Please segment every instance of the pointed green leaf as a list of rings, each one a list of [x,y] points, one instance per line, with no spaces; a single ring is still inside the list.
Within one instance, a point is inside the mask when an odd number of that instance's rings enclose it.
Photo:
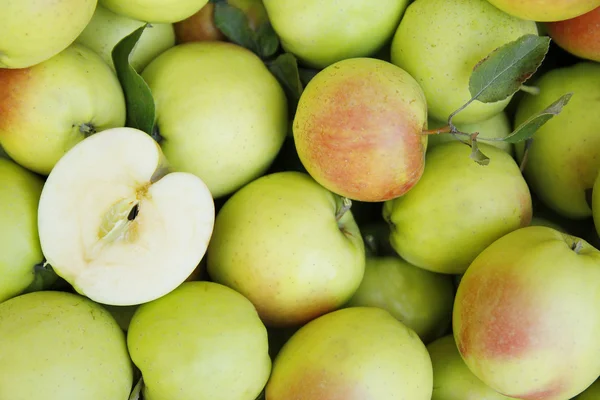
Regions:
[[[536,114],[533,115],[521,124],[509,135],[502,140],[509,143],[517,143],[531,138],[539,128],[552,118],[557,115],[562,111],[563,107],[567,105],[574,93],[567,93],[561,97],[545,109]]]
[[[479,148],[478,143],[476,140],[472,140],[471,145],[471,151],[470,158],[472,159],[479,164],[485,166],[489,164],[490,160]]]
[[[270,22],[266,21],[261,24],[257,29],[255,35],[258,48],[259,51],[258,54],[261,59],[266,59],[274,55],[277,51],[280,45],[279,38],[275,32]]]
[[[490,103],[504,100],[518,91],[522,84],[536,72],[549,50],[550,38],[529,34],[496,49],[476,65],[470,77],[469,88],[472,98],[484,103]]]
[[[155,120],[155,104],[150,89],[144,80],[136,71],[129,61],[130,55],[135,46],[148,24],[146,24],[141,27],[122,39],[112,50],[112,57],[117,76],[123,89],[125,97],[127,110],[126,126],[139,129],[149,134],[153,132]]]
[[[303,88],[300,78],[297,59],[291,53],[285,53],[280,55],[274,60],[266,63],[267,67],[276,78],[282,86],[286,94],[288,101],[288,105],[292,116],[295,111],[302,92]]]

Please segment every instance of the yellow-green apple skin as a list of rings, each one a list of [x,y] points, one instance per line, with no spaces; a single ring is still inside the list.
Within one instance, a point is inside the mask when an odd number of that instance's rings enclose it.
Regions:
[[[417,82],[405,71],[390,63],[372,58],[355,58],[338,62],[322,70],[310,81],[301,95],[293,123],[293,135],[299,158],[310,175],[319,183],[333,192],[357,201],[379,202],[398,197],[409,191],[420,178],[424,168],[427,137],[421,133],[427,126],[427,106],[424,94]]]
[[[329,313],[310,322],[299,329],[283,347],[275,359],[272,374],[266,387],[266,400],[313,400],[317,399],[338,400],[362,400],[367,399],[388,400],[397,399],[430,400],[432,391],[432,370],[431,361],[425,346],[416,334],[386,311],[375,307],[351,307]]]
[[[579,395],[575,397],[575,400],[595,400],[600,399],[600,379],[598,379],[589,387],[583,392]]]
[[[457,348],[455,340],[451,333],[434,341],[426,346],[431,358],[433,370],[433,392],[431,400],[514,400],[511,398],[503,395],[497,392],[485,384],[471,372],[463,360]]]
[[[543,22],[559,21],[573,18],[586,13],[600,6],[600,0],[487,0],[492,4],[501,10],[509,14],[522,19]]]
[[[284,142],[287,131],[287,101],[283,90],[276,79],[256,55],[243,47],[230,43],[213,41],[180,44],[161,54],[146,67],[142,75],[151,89],[156,105],[156,124],[162,137],[161,146],[168,160],[175,169],[196,174],[207,184],[216,199],[232,193],[244,185],[264,174],[275,158]]]
[[[597,131],[600,124],[600,113],[593,111],[600,107],[600,63],[580,62],[573,66],[554,69],[541,76],[534,84],[541,89],[539,95],[525,94],[517,107],[515,122],[516,127],[536,113],[542,111],[561,96],[569,92],[573,93],[571,100],[562,110],[560,114],[552,118],[535,133],[529,151],[524,173],[532,191],[549,207],[562,216],[573,219],[589,218],[593,213],[586,199],[586,190],[591,189],[600,170],[600,159],[598,152],[600,145],[600,136]],[[524,146],[522,142],[515,146],[518,160],[522,159]]]
[[[140,306],[132,318],[127,335],[127,343],[132,360],[141,371],[145,386],[143,392],[145,400],[194,400],[203,399],[226,400],[254,400],[265,386],[271,371],[271,360],[269,356],[267,331],[251,302],[241,294],[223,285],[205,281],[201,282],[186,282],[170,293],[158,299]]]
[[[342,205],[341,199],[321,186],[305,173],[289,171],[266,175],[245,186],[228,199],[217,215],[207,254],[209,276],[216,282],[224,284],[240,292],[252,301],[266,326],[297,326],[342,306],[358,288],[364,274],[365,260],[364,243],[351,211],[346,211],[338,221],[336,217]]]
[[[514,153],[514,148],[513,144],[499,140],[493,141],[488,141],[484,139],[502,139],[509,135],[512,131],[511,122],[506,113],[503,111],[486,120],[470,124],[456,124],[457,129],[462,132],[471,134],[477,132],[479,133],[478,138],[481,142],[494,146],[503,150],[512,156]],[[450,134],[444,133],[442,134],[433,134],[428,136],[428,150],[439,144],[457,140]],[[428,121],[428,130],[441,128],[447,125],[447,122],[441,122],[430,118]]]
[[[102,6],[98,5],[90,22],[76,40],[102,56],[103,60],[114,69],[112,57],[112,50],[122,39],[145,24],[144,22],[115,13]],[[146,65],[160,54],[175,45],[175,32],[172,23],[155,23],[147,26],[136,44],[129,58],[130,63],[137,72],[141,72]]]
[[[520,229],[504,236],[485,249],[468,268],[459,285],[453,311],[453,333],[459,350],[469,369],[486,384],[502,394],[524,400],[559,400],[570,399],[591,385],[600,374],[600,359],[596,356],[600,351],[600,316],[596,310],[600,300],[600,252],[585,241],[547,227],[534,226]]]
[[[418,81],[426,96],[430,118],[445,122],[451,113],[463,106],[471,97],[469,90],[469,80],[474,66],[497,48],[517,39],[526,34],[537,34],[537,27],[534,21],[525,21],[511,16],[497,9],[485,0],[415,0],[408,7],[393,38],[391,52],[391,61],[404,69]],[[487,120],[505,109],[513,96],[495,103],[482,103],[476,100],[454,117],[453,122],[466,124]]]
[[[597,8],[582,15],[566,20],[546,23],[546,27],[549,35],[554,41],[558,45],[570,53],[578,57],[589,60],[600,62],[600,3]]]
[[[281,42],[283,49],[295,55],[303,65],[320,69],[345,59],[370,56],[379,50],[392,36],[409,2],[408,0],[380,0],[375,3],[369,0],[290,0],[286,1],[274,0],[263,0],[271,23]]]
[[[0,399],[13,400],[41,399],[48,400],[82,399],[91,400],[127,400],[133,384],[133,366],[128,354],[125,335],[108,311],[85,297],[70,293],[54,291],[42,291],[18,296],[0,304]]]
[[[97,4],[97,0],[65,0],[61,1],[41,0],[5,0],[0,3],[0,68],[27,68],[47,60],[62,51],[70,45],[84,29],[91,19]]]
[[[21,69],[0,69],[0,143],[8,155],[19,164],[39,174],[48,175],[58,160],[71,148],[90,134],[125,124],[126,112],[123,90],[115,74],[99,55],[83,45],[75,43],[48,60],[29,68]]]
[[[439,274],[416,267],[397,257],[392,256],[374,257],[367,257],[364,276],[359,287],[346,306],[351,307],[361,306],[378,307],[385,309],[397,319],[416,332],[425,344],[429,343],[447,332],[451,324],[453,302],[455,289],[451,276]]]
[[[37,225],[37,211],[43,185],[42,178],[8,159],[0,158],[0,228],[0,288],[0,302],[4,301],[19,294],[34,281],[34,265],[44,261],[39,241]]]
[[[180,21],[192,15],[201,9],[209,0],[171,0],[167,1],[163,0],[98,0],[99,4],[118,14],[131,18],[151,23],[172,23]]]
[[[488,166],[480,165],[469,157],[471,149],[463,143],[456,141],[438,145],[428,153],[425,171],[419,183],[407,194],[384,204],[383,217],[391,226],[390,241],[397,253],[409,263],[434,272],[453,274],[462,274],[479,253],[498,238],[512,231],[530,224],[532,213],[532,201],[530,191],[514,159],[504,151],[492,146],[480,143],[481,151],[491,159]]]

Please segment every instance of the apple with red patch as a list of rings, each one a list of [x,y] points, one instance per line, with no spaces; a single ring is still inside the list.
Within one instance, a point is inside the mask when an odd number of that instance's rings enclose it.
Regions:
[[[567,400],[585,390],[600,374],[600,314],[597,306],[600,301],[600,252],[581,239],[544,226],[530,226],[512,232],[497,240],[480,254],[468,268],[458,288],[453,313],[453,331],[458,348],[469,369],[486,384],[502,394],[525,400]]]
[[[488,0],[492,5],[509,14],[522,19],[540,22],[559,21],[576,17],[590,11],[595,8],[600,6],[600,0]]]
[[[549,35],[561,48],[578,57],[594,61],[600,62],[600,6],[593,10],[580,16],[562,21],[552,22],[545,25]]]
[[[399,67],[381,60],[369,58],[354,58],[338,62],[322,70],[310,81],[301,95],[293,124],[293,134],[298,155],[302,163],[311,176],[330,191],[354,200],[370,202],[380,202],[398,197],[409,191],[419,181],[424,169],[427,136],[421,133],[427,126],[427,109],[425,96],[421,88],[412,76]]]

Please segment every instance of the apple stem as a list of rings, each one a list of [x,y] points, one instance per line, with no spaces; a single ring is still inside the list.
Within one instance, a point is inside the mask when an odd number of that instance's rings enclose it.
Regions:
[[[86,136],[89,136],[97,132],[93,124],[89,123],[84,123],[79,126],[79,131]]]
[[[583,248],[583,244],[581,240],[578,240],[571,245],[571,249],[577,254],[581,253],[580,252]]]
[[[422,131],[422,135],[434,135],[446,133],[451,133],[452,131],[452,129],[450,125],[448,125],[446,126],[441,128],[428,130],[424,130]]]
[[[538,87],[523,85],[521,85],[519,89],[522,91],[532,95],[537,95],[540,93],[540,89]]]
[[[158,143],[162,143],[160,142],[164,139],[163,138],[160,133],[160,131],[158,127],[158,125],[155,125],[150,136]]]
[[[342,206],[338,211],[336,215],[336,221],[338,221],[339,222],[342,217],[346,214],[346,212],[350,210],[352,205],[352,201],[348,198],[343,196],[342,201]]]

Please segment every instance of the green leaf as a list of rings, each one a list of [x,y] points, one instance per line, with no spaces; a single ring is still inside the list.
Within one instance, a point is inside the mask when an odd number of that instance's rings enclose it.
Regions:
[[[283,53],[274,60],[266,63],[266,65],[271,72],[277,79],[282,86],[286,94],[291,115],[295,113],[299,100],[303,90],[303,86],[300,77],[297,59],[290,53]]]
[[[215,4],[214,15],[215,26],[232,42],[248,49],[258,55],[261,59],[265,59],[273,55],[277,50],[279,46],[279,39],[268,21],[260,25],[255,33],[251,27],[247,16],[242,10],[225,2],[219,2]]]
[[[479,164],[485,166],[489,164],[490,160],[479,148],[478,143],[476,140],[472,140],[471,145],[471,151],[470,158],[477,162]]]
[[[469,88],[472,99],[485,103],[495,102],[504,100],[518,91],[522,84],[535,73],[543,61],[549,49],[550,38],[529,34],[496,49],[476,65],[470,77]]]
[[[303,68],[299,68],[299,74],[301,82],[304,87],[318,74],[319,70],[313,69]]]
[[[154,129],[155,117],[155,105],[150,88],[144,80],[136,71],[129,61],[130,55],[135,46],[148,24],[145,24],[124,38],[116,45],[112,51],[112,57],[117,76],[123,89],[126,101],[127,113],[126,126],[139,129],[151,135]]]
[[[532,137],[538,129],[552,118],[557,115],[562,111],[563,107],[567,105],[574,93],[567,93],[561,97],[545,109],[533,115],[521,124],[509,135],[502,140],[509,143],[517,143],[528,139]]]
[[[34,280],[32,282],[23,292],[24,293],[34,292],[47,290],[55,284],[59,278],[51,266],[45,261],[35,265],[33,269],[34,276]]]

